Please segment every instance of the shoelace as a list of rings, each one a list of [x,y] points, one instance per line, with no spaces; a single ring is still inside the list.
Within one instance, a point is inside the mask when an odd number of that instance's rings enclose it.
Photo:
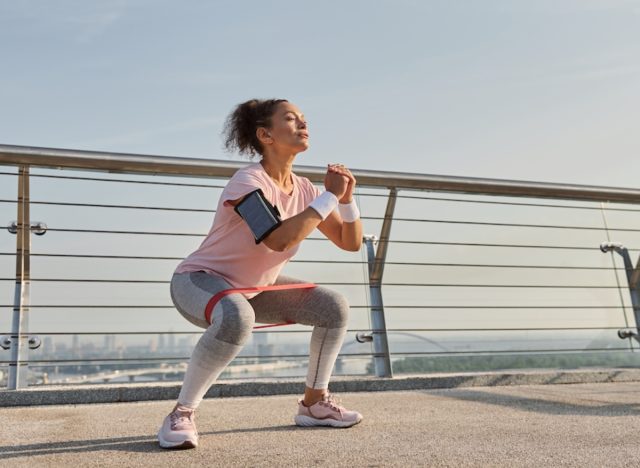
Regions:
[[[328,394],[327,396],[326,394],[324,401],[333,409],[337,411],[342,415],[345,408],[341,406],[341,402],[339,398],[333,394]]]
[[[171,430],[178,430],[193,429],[193,417],[194,411],[185,411],[175,410],[170,414],[171,426]]]

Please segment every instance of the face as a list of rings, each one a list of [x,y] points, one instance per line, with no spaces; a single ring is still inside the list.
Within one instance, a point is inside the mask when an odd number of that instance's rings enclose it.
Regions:
[[[288,102],[282,102],[277,106],[275,111],[271,118],[271,127],[264,130],[264,137],[263,144],[267,147],[272,147],[273,149],[291,151],[297,153],[306,150],[309,146],[309,136],[308,127],[304,116],[299,109],[295,105]]]

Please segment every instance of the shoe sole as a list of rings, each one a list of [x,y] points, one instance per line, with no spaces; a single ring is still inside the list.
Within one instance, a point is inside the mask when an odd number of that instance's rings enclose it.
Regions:
[[[326,419],[318,419],[307,416],[301,415],[296,415],[294,419],[296,425],[303,427],[321,426],[330,427],[343,428],[347,428],[356,425],[362,421],[362,417],[361,417],[355,421],[340,421],[333,419],[328,418]]]
[[[164,449],[177,450],[192,449],[197,447],[197,440],[188,439],[184,441],[180,442],[168,442],[163,439],[159,436],[158,437],[159,446]]]

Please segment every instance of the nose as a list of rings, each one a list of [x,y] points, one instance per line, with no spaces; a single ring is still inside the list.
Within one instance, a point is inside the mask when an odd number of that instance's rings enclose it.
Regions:
[[[306,129],[307,127],[307,122],[304,120],[299,120],[299,122],[298,126],[302,129]]]

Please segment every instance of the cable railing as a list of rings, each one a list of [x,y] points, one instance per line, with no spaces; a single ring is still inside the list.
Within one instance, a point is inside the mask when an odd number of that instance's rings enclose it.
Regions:
[[[361,253],[339,252],[325,239],[312,234],[283,273],[339,290],[349,299],[352,311],[348,335],[336,365],[336,374],[388,377],[397,372],[460,368],[518,367],[523,356],[536,357],[542,366],[553,366],[558,355],[577,366],[587,363],[637,365],[638,268],[630,259],[638,254],[640,190],[359,170],[354,171],[366,237]],[[246,163],[222,161],[9,146],[0,145],[0,186],[0,224],[6,228],[0,234],[0,322],[0,385],[13,389],[37,384],[179,379],[200,331],[183,320],[172,306],[167,287],[173,269],[207,234],[224,181]],[[291,326],[255,330],[252,339],[222,377],[243,378],[302,376],[305,372],[309,327]],[[295,172],[321,184],[325,168],[298,166]]]

